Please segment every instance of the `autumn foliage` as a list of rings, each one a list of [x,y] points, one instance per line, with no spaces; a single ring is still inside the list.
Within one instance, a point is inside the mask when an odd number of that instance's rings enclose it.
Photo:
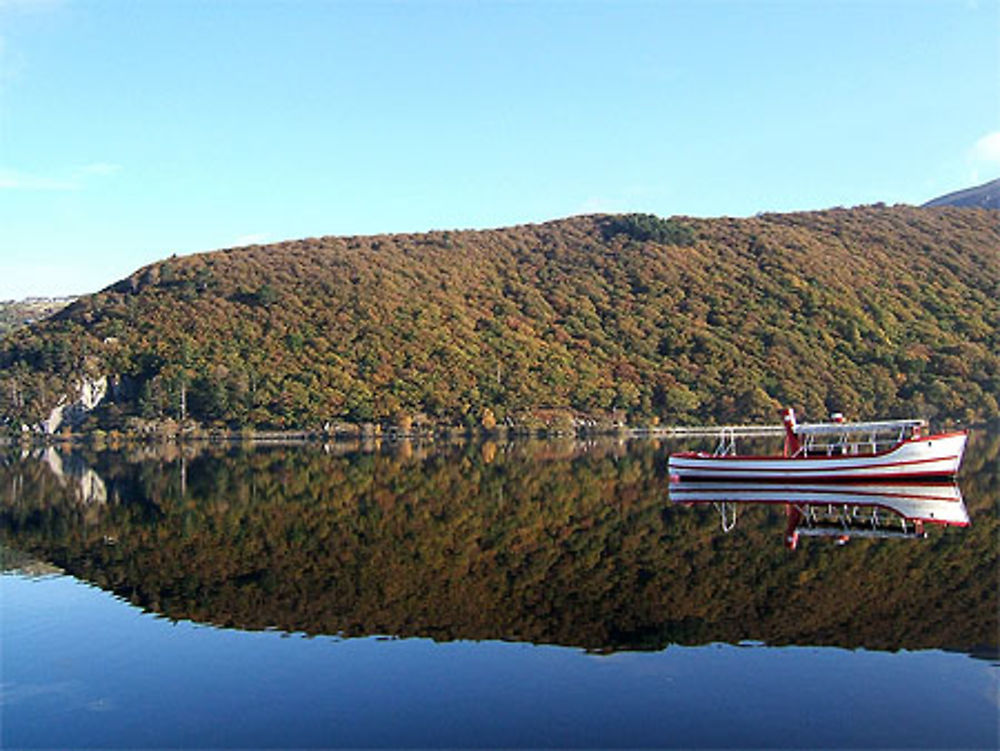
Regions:
[[[835,410],[856,417],[918,416],[967,421],[1000,415],[1000,222],[996,211],[877,206],[737,219],[656,218],[648,215],[586,216],[507,229],[364,237],[325,237],[171,258],[144,268],[97,294],[80,299],[53,318],[0,339],[0,414],[9,427],[36,422],[65,397],[82,374],[112,376],[111,396],[90,423],[104,428],[186,418],[224,427],[318,427],[334,422],[468,426],[528,424],[541,413],[550,424],[617,414],[633,424],[771,420],[778,405],[791,405],[813,420]]]
[[[0,460],[0,532],[6,548],[50,562],[153,613],[222,626],[348,636],[383,635],[546,642],[598,650],[637,649],[751,639],[774,644],[827,645],[874,649],[954,649],[996,658],[998,645],[997,549],[1000,435],[977,432],[971,438],[962,486],[973,523],[968,529],[927,525],[927,539],[853,539],[845,546],[810,537],[792,554],[782,545],[786,522],[782,504],[740,507],[735,528],[723,533],[719,510],[709,505],[691,508],[668,501],[667,447],[651,442],[486,442],[432,447],[404,443],[379,452],[324,450],[318,445],[250,450],[167,443],[167,458],[144,446],[129,456],[104,451],[62,456],[60,478],[39,458]],[[80,497],[82,478],[95,469],[106,487],[105,502]]]

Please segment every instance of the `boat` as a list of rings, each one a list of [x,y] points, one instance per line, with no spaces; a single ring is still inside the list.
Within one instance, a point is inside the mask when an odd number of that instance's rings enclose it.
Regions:
[[[741,455],[736,452],[735,439],[736,435],[753,435],[746,425],[718,428],[719,441],[715,452],[689,451],[671,454],[667,463],[671,478],[687,481],[833,482],[888,482],[946,480],[957,476],[968,435],[966,430],[925,436],[926,421],[918,419],[892,420],[872,422],[846,422],[837,414],[830,422],[797,424],[793,408],[783,412],[784,451],[782,455]],[[763,426],[762,434],[771,433],[776,426]]]
[[[713,505],[721,515],[723,532],[730,532],[736,525],[738,508],[759,505],[779,505],[786,510],[785,546],[796,549],[801,537],[830,538],[841,544],[853,538],[884,539],[922,539],[926,537],[925,525],[968,527],[970,520],[958,486],[953,482],[934,484],[867,483],[856,485],[834,485],[827,483],[713,483],[684,481],[671,483],[668,496],[672,503],[684,506]]]

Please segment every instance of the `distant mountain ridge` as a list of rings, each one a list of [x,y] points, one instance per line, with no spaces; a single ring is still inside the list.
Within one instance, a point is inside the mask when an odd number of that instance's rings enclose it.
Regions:
[[[974,207],[992,209],[1000,209],[1000,179],[996,179],[978,186],[950,193],[931,200],[922,205],[926,208],[947,206],[964,207]]]
[[[344,423],[412,429],[421,426],[571,430],[576,425],[773,421],[779,405],[794,405],[805,418],[821,419],[834,410],[853,416],[917,416],[970,422],[1000,415],[1000,225],[991,211],[872,206],[738,219],[592,215],[503,229],[353,237],[322,237],[173,258],[151,264],[99,293],[82,297],[55,315],[0,339],[0,424],[13,431],[48,420],[61,403],[69,414],[90,414],[79,428],[138,429],[141,425],[191,422],[222,428],[317,428]],[[69,408],[88,390],[104,399],[93,413]]]

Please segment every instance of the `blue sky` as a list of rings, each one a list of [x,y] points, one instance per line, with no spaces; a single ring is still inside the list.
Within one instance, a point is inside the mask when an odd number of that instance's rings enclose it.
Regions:
[[[89,2],[82,0],[0,0],[0,299],[92,292],[163,256],[309,236],[507,226],[583,213],[628,211],[713,216],[924,200],[1000,176],[1000,0],[722,2],[316,2],[284,0]]]

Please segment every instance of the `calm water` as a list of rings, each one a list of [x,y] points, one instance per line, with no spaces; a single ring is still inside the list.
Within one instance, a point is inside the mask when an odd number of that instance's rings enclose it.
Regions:
[[[821,505],[779,495],[766,504],[672,499],[664,461],[672,446],[654,443],[526,443],[449,446],[319,447],[53,452],[7,457],[0,466],[0,529],[6,573],[0,578],[0,705],[3,747],[996,747],[998,743],[998,520],[1000,436],[975,434],[964,466],[960,500],[934,510],[970,525],[915,524],[841,496]],[[791,525],[801,533],[795,550],[786,543]]]

